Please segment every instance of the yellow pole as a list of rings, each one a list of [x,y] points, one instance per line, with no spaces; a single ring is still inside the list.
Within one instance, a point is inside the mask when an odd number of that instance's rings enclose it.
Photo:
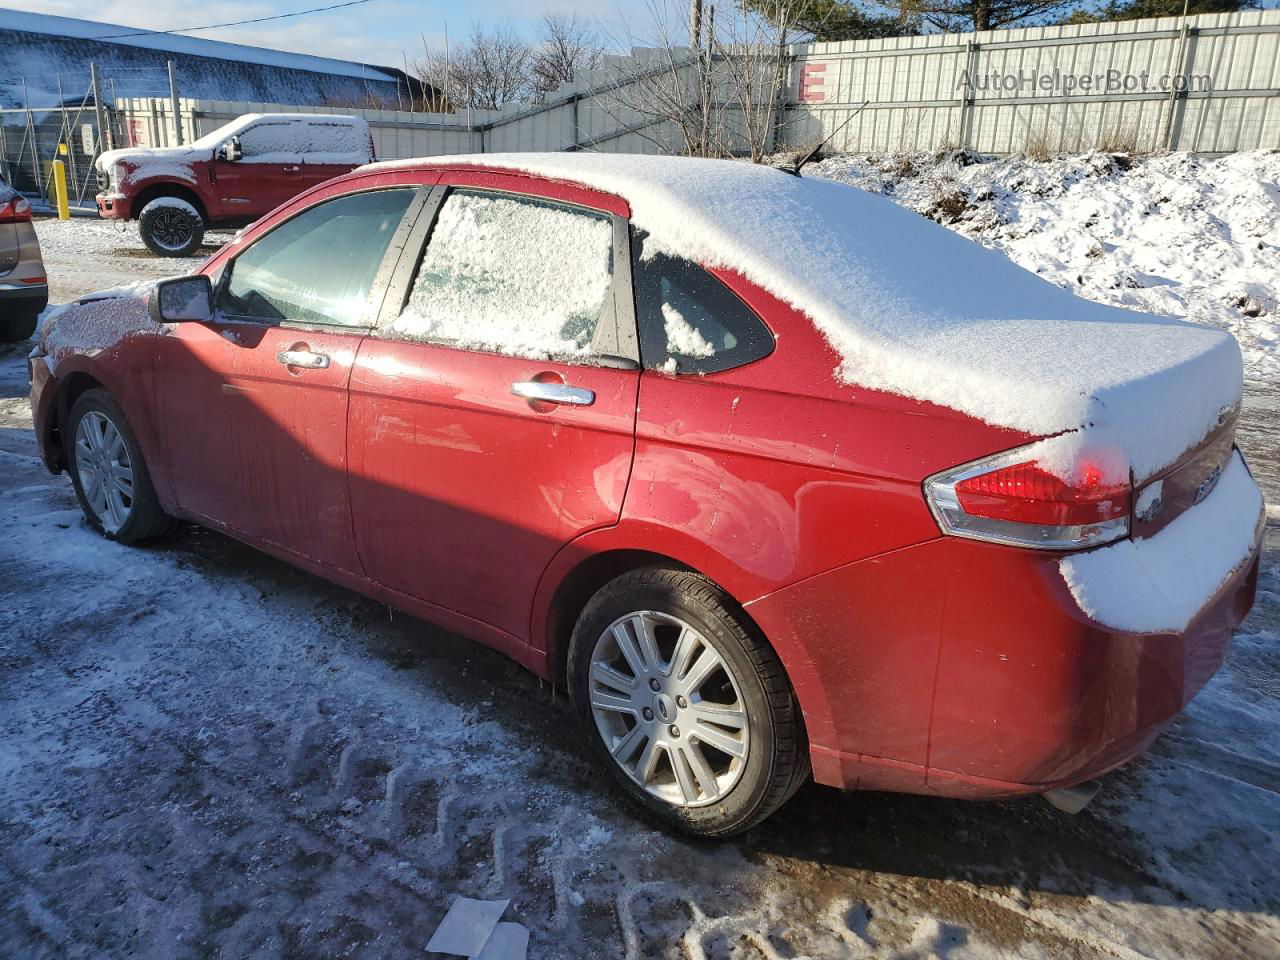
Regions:
[[[63,160],[53,160],[53,177],[58,216],[60,220],[66,221],[71,219],[69,205],[65,166]]]

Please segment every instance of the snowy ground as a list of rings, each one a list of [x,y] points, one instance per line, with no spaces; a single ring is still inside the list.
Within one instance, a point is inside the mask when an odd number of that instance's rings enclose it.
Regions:
[[[213,533],[190,529],[166,545],[131,550],[104,542],[83,525],[66,477],[50,478],[35,460],[22,348],[0,353],[0,803],[0,954],[13,957],[418,956],[454,895],[513,898],[506,916],[530,927],[532,957],[1273,957],[1280,953],[1280,649],[1280,513],[1271,513],[1260,598],[1224,669],[1148,756],[1111,778],[1094,806],[1072,819],[1033,799],[984,804],[806,788],[766,826],[729,844],[708,845],[662,835],[623,814],[595,778],[564,700],[497,654],[299,572]],[[128,280],[179,272],[191,265],[148,258],[135,236],[102,223],[38,224],[57,301]],[[1242,441],[1272,503],[1280,502],[1280,396],[1274,378],[1249,384]],[[1245,283],[1276,284],[1273,267]]]

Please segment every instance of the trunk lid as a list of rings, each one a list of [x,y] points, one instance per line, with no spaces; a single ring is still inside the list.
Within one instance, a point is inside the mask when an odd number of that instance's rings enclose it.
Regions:
[[[1137,540],[1154,536],[1189,509],[1204,501],[1213,491],[1234,450],[1237,419],[1237,410],[1232,408],[1221,412],[1219,424],[1201,443],[1168,468],[1159,472],[1147,481],[1135,486],[1133,512],[1131,522],[1131,536]]]

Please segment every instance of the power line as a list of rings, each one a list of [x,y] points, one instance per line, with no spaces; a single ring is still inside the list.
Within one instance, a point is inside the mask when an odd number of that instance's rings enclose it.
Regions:
[[[106,40],[142,36],[189,33],[213,29],[258,23],[296,17],[369,3],[372,0],[348,0],[346,2],[289,13],[230,22],[185,28],[177,28],[166,30],[141,30],[128,33],[87,38],[94,40]]]

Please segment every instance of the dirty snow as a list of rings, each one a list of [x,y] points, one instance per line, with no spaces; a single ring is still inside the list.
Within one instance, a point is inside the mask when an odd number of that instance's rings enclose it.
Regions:
[[[1171,463],[1214,428],[1221,408],[1238,403],[1241,387],[1240,354],[1235,341],[1210,328],[1116,309],[1079,298],[1011,264],[1009,260],[927,222],[883,198],[817,177],[794,177],[772,168],[736,162],[670,157],[576,154],[491,154],[447,158],[449,164],[481,164],[574,180],[623,197],[630,204],[633,222],[671,252],[705,264],[735,269],[808,314],[843,359],[836,374],[847,382],[938,403],[997,425],[1044,436],[1088,426],[1100,431],[1125,454],[1139,481]],[[393,168],[421,161],[393,161],[371,169]]]
[[[609,220],[559,207],[465,193],[454,193],[444,204],[407,304],[390,332],[407,338],[442,342],[512,355],[541,358],[588,355],[612,276],[612,227]]]
[[[1269,515],[1258,605],[1239,633],[1225,666],[1147,755],[1109,778],[1095,804],[1073,819],[1034,799],[981,803],[877,794],[844,794],[809,784],[765,827],[722,845],[697,844],[656,832],[623,812],[599,784],[564,699],[497,654],[316,579],[213,533],[188,528],[166,545],[133,550],[105,542],[84,525],[65,477],[50,478],[37,462],[25,392],[25,345],[0,353],[0,831],[0,941],[15,958],[67,957],[338,956],[419,957],[456,896],[512,900],[505,916],[530,928],[530,958],[945,957],[951,960],[1177,957],[1270,960],[1280,954],[1280,736],[1280,512]],[[58,301],[173,269],[96,222],[37,223]],[[1280,502],[1280,392],[1275,381],[1249,383],[1240,441],[1270,500]]]

